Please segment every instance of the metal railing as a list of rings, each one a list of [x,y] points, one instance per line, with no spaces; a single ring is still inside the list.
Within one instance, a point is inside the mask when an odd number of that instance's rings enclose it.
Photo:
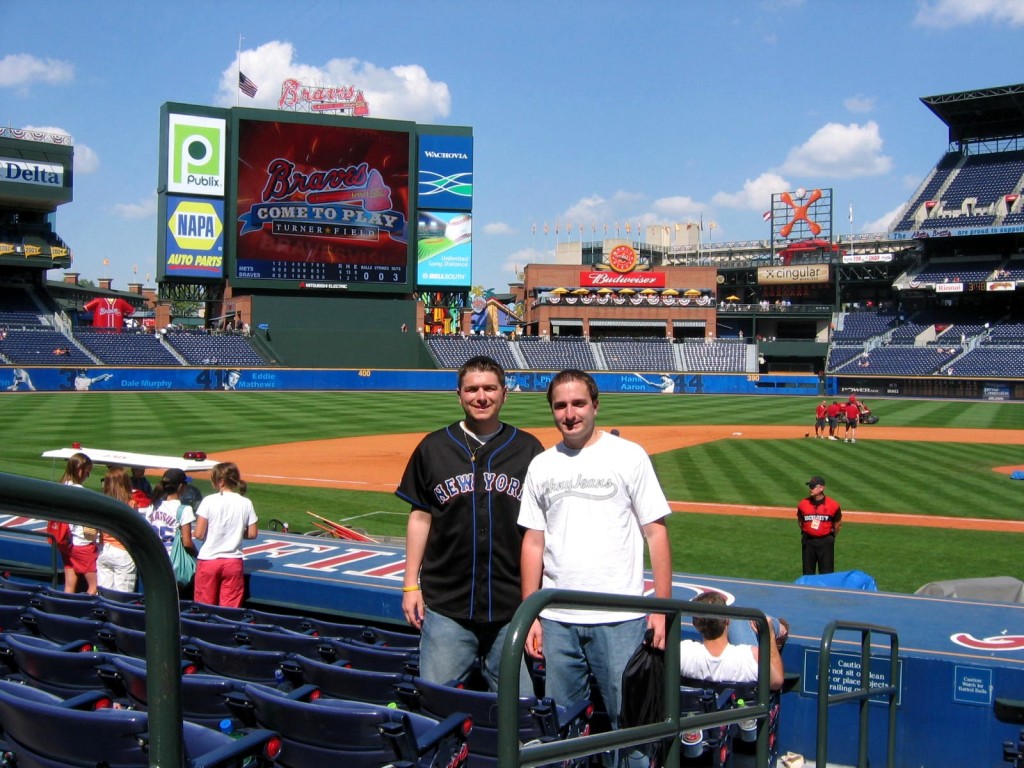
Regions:
[[[145,519],[130,507],[109,497],[87,489],[0,473],[0,506],[5,512],[45,520],[54,520],[100,528],[114,536],[130,551],[146,586],[146,663],[149,686],[160,694],[151,697],[149,710],[150,764],[154,768],[169,768],[183,765],[183,738],[180,669],[181,649],[178,592],[165,546]]]
[[[770,635],[765,614],[759,610],[729,606],[713,606],[680,599],[627,596],[601,593],[547,589],[536,592],[523,602],[510,622],[500,660],[498,694],[498,765],[502,768],[527,768],[622,748],[664,740],[667,744],[664,767],[677,768],[679,760],[681,721],[685,719],[685,730],[701,729],[753,719],[765,722],[769,715],[770,679]],[[520,745],[518,737],[518,678],[529,628],[542,611],[551,604],[565,607],[666,614],[666,633],[664,695],[664,719],[660,722],[547,743]],[[745,707],[683,717],[680,711],[680,619],[683,614],[753,621],[758,625],[759,669],[756,703]],[[768,728],[760,727],[757,741],[756,765],[768,766]]]
[[[833,621],[825,628],[821,641],[818,671],[818,689],[816,765],[827,766],[829,706],[852,701],[859,703],[858,750],[858,768],[868,767],[868,746],[869,706],[871,698],[881,696],[888,697],[888,729],[886,765],[890,768],[895,765],[896,721],[897,710],[899,645],[897,632],[891,628],[868,624]],[[830,695],[830,662],[834,635],[839,630],[859,632],[861,637],[859,686],[857,690]],[[889,685],[872,687],[870,682],[871,640],[873,634],[885,635],[889,640]]]

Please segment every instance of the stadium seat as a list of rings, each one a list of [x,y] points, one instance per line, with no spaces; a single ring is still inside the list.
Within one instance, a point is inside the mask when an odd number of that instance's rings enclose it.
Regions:
[[[357,641],[342,639],[332,639],[328,641],[333,646],[338,659],[348,663],[355,668],[383,672],[414,674],[418,673],[419,650],[389,648],[385,646],[368,644]]]
[[[63,697],[69,696],[103,687],[97,672],[98,665],[109,662],[109,654],[83,649],[82,644],[59,644],[37,637],[7,633],[0,636],[0,655],[9,667],[18,671],[7,677]]]
[[[120,709],[78,710],[40,699],[34,695],[10,686],[1,686],[0,691],[0,720],[3,726],[10,763],[21,768],[81,768],[85,766],[108,766],[112,768],[146,768],[150,765],[148,716],[144,712]],[[271,765],[279,747],[275,734],[266,730],[254,730],[237,739],[214,730],[186,722],[183,726],[183,748],[186,768],[232,768],[245,764],[258,768]]]
[[[465,764],[468,754],[467,738],[473,723],[465,713],[455,713],[440,722],[431,718],[383,706],[325,698],[304,701],[262,686],[246,685],[244,698],[229,696],[231,702],[258,726],[272,729],[280,734],[283,742],[279,764],[287,768],[378,768],[383,765],[396,765],[455,768]]]
[[[47,613],[37,608],[31,607],[22,612],[22,625],[33,634],[56,643],[94,643],[103,623],[99,620]]]
[[[370,671],[353,668],[343,661],[330,663],[302,656],[296,656],[283,661],[280,669],[293,688],[313,684],[329,697],[352,700],[374,704],[388,705],[398,701],[396,685],[413,679],[410,675],[399,673]]]
[[[442,685],[416,678],[399,684],[397,690],[400,699],[411,710],[438,719],[445,717],[454,712],[465,712],[473,719],[473,729],[469,737],[470,755],[469,766],[493,766],[497,764],[498,744],[498,698],[496,693],[468,690],[455,684]],[[522,697],[518,702],[519,741],[524,743],[531,741],[555,741],[588,734],[593,707],[589,700],[582,701],[569,708],[560,707],[550,698]]]
[[[244,683],[223,676],[203,674],[183,674],[181,678],[182,692],[182,717],[187,721],[217,729],[224,720],[235,718],[224,697],[229,693],[242,691]],[[126,706],[148,712],[150,699],[146,664],[143,660],[112,656],[109,663],[100,667],[98,673],[110,693],[121,700]],[[241,720],[233,719],[233,729],[242,728]]]
[[[260,683],[273,686],[286,682],[279,665],[288,657],[288,653],[272,651],[261,651],[245,648],[224,646],[198,639],[192,638],[183,650],[185,658],[198,664],[202,672],[236,679],[242,681]]]
[[[94,596],[87,596],[87,598],[68,598],[59,593],[60,596],[53,594],[46,590],[40,590],[32,594],[29,600],[29,605],[51,614],[80,618],[97,618],[97,611],[99,607],[99,600]]]

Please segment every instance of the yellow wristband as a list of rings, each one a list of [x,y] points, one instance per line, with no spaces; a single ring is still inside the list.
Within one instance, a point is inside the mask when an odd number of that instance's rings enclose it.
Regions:
[[[402,591],[405,592],[413,592],[421,590],[419,585],[413,585],[411,586],[403,586]]]

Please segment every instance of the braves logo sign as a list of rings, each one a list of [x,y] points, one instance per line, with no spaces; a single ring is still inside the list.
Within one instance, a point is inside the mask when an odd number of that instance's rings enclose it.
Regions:
[[[789,192],[783,192],[780,196],[781,201],[788,205],[793,211],[793,215],[787,223],[782,226],[779,233],[781,237],[788,238],[797,222],[804,221],[812,235],[817,236],[822,232],[822,226],[808,217],[809,208],[822,197],[821,189],[814,189],[803,204],[796,204]],[[802,196],[798,191],[798,198]]]
[[[994,651],[1013,651],[1024,650],[1024,635],[1000,635],[979,639],[967,632],[960,632],[950,636],[951,641],[961,646],[975,650]]]

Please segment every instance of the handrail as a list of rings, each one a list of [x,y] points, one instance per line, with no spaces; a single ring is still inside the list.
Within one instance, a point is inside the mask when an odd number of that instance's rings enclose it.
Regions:
[[[183,736],[180,670],[181,646],[177,588],[165,547],[145,519],[125,504],[91,490],[8,474],[0,472],[0,506],[14,513],[43,520],[54,520],[96,527],[108,532],[124,544],[131,554],[146,585],[147,595],[145,606],[147,632],[146,655],[147,673],[151,690],[159,691],[159,695],[150,698],[149,717],[149,744],[150,766],[157,768],[179,767],[183,765],[182,740]]]
[[[677,599],[630,596],[566,590],[545,589],[532,594],[518,608],[508,627],[499,666],[498,703],[498,765],[502,768],[526,768],[664,739],[669,741],[664,763],[667,768],[677,768],[679,761],[679,734],[681,730],[679,663],[680,619],[682,614],[721,617],[736,620],[751,620],[757,622],[759,639],[758,695],[756,705],[732,710],[686,716],[687,730],[729,724],[749,719],[765,720],[769,714],[770,680],[770,635],[765,614],[757,609],[712,605]],[[518,680],[527,634],[533,622],[546,607],[554,604],[567,607],[666,614],[666,634],[664,696],[665,718],[662,722],[548,743],[520,745],[518,737]],[[768,728],[760,728],[757,741],[757,765],[766,767],[768,752]]]
[[[822,635],[818,668],[818,684],[816,765],[823,766],[827,765],[828,710],[831,705],[851,701],[859,701],[860,717],[859,722],[858,767],[865,768],[868,764],[868,744],[869,704],[872,697],[883,695],[889,698],[888,709],[887,767],[895,766],[896,721],[896,698],[899,692],[898,677],[899,644],[896,630],[886,627],[868,624],[832,621],[825,629]],[[837,630],[861,632],[860,686],[859,690],[829,695],[829,673],[832,642]],[[890,643],[890,654],[889,685],[872,687],[870,683],[871,634],[887,635]]]

